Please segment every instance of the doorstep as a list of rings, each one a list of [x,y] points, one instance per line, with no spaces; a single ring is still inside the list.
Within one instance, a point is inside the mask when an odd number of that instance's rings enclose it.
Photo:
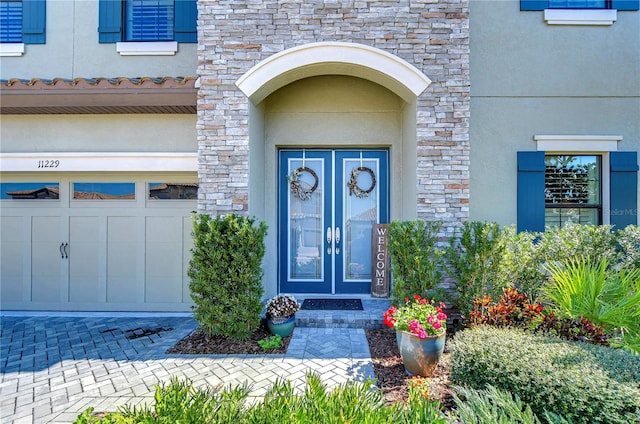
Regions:
[[[363,310],[299,310],[296,314],[296,327],[323,328],[353,328],[370,329],[383,327],[383,313],[390,307],[390,300],[387,298],[365,298],[353,296],[362,300]],[[301,305],[306,298],[313,298],[319,296],[310,296],[296,295],[296,298]]]

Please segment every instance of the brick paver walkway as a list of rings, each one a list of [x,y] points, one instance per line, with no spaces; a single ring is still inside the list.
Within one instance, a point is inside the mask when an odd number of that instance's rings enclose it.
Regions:
[[[117,411],[123,405],[152,404],[155,385],[169,382],[172,377],[191,379],[196,386],[208,386],[252,384],[251,397],[260,398],[277,378],[291,380],[295,387],[303,387],[307,372],[317,372],[329,388],[349,380],[362,380],[375,377],[364,330],[355,328],[320,328],[296,327],[286,355],[166,355],[166,350],[195,329],[196,323],[192,318],[179,316],[165,317],[42,317],[2,316],[0,328],[0,422],[4,424],[33,423],[70,423],[84,410],[92,406],[97,411]]]

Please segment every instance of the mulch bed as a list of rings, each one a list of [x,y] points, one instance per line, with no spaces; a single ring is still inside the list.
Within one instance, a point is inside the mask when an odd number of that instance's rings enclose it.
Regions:
[[[378,387],[382,390],[384,400],[390,403],[397,402],[405,402],[408,398],[408,387],[407,382],[409,378],[405,372],[401,357],[398,348],[394,331],[390,329],[369,329],[365,330],[368,342]],[[445,351],[436,368],[433,375],[429,380],[429,394],[431,398],[440,401],[445,409],[449,409],[453,404],[453,400],[449,386],[449,374],[450,354],[445,343]]]
[[[235,340],[231,338],[220,336],[208,336],[203,330],[196,330],[165,352],[169,354],[270,354],[285,354],[292,336],[283,338],[283,344],[280,348],[265,350],[260,347],[257,342],[272,336],[264,320],[262,320],[259,327],[248,340]]]
[[[408,397],[407,376],[404,369],[397,345],[394,331],[390,329],[369,329],[365,330],[371,354],[377,386],[382,390],[384,400],[389,403],[406,401]],[[195,331],[168,350],[168,354],[285,354],[287,349],[291,336],[284,338],[281,348],[265,351],[256,343],[261,340],[271,336],[264,320],[250,339],[240,341],[225,337],[217,336],[211,337],[199,329]],[[453,403],[449,386],[449,363],[450,355],[445,344],[445,351],[429,383],[430,397],[441,402],[446,409],[451,407]]]

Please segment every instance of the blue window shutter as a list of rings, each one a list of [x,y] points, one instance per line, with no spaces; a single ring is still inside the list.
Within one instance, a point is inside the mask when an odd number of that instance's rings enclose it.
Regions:
[[[611,223],[617,229],[623,229],[630,224],[638,225],[638,205],[637,201],[638,181],[638,161],[637,152],[610,152],[610,195],[611,213],[610,215]]]
[[[99,25],[98,30],[100,43],[113,43],[122,41],[122,30],[123,26],[122,21],[122,15],[123,5],[121,0],[99,0]]]
[[[517,179],[517,231],[543,232],[545,229],[545,156],[544,152],[536,151],[530,152],[517,152],[517,166],[518,170]]]
[[[625,11],[633,11],[640,10],[640,0],[612,0],[612,9],[615,9]]]
[[[174,33],[175,41],[180,42],[193,43],[197,43],[197,0],[175,0],[175,20]]]
[[[44,0],[23,0],[22,31],[22,42],[26,44],[45,44],[46,5]]]
[[[539,11],[544,10],[549,8],[549,0],[520,0],[520,11]]]

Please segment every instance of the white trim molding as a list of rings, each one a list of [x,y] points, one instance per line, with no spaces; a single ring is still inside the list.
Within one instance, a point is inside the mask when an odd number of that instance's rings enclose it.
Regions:
[[[237,87],[256,104],[260,102],[277,89],[297,80],[312,76],[327,74],[337,74],[355,76],[375,82],[387,88],[408,102],[412,101],[430,85],[431,80],[413,65],[398,57],[380,49],[356,43],[338,42],[320,42],[301,45],[275,54],[254,66],[235,82]]]
[[[175,55],[178,50],[178,43],[175,41],[168,41],[164,42],[116,42],[116,51],[122,56],[170,56]]]
[[[608,26],[612,25],[617,19],[617,10],[613,9],[546,9],[544,12],[544,18],[547,24],[552,25],[585,25]]]
[[[18,57],[23,55],[25,50],[25,45],[22,43],[0,43],[0,57]]]
[[[618,143],[624,138],[619,135],[555,135],[535,135],[534,140],[537,144],[537,151],[562,152],[570,151],[573,152],[604,152],[617,151]]]
[[[44,152],[40,153],[0,153],[0,169],[4,172],[197,172],[198,168],[197,153],[113,153],[109,152],[75,153]]]

